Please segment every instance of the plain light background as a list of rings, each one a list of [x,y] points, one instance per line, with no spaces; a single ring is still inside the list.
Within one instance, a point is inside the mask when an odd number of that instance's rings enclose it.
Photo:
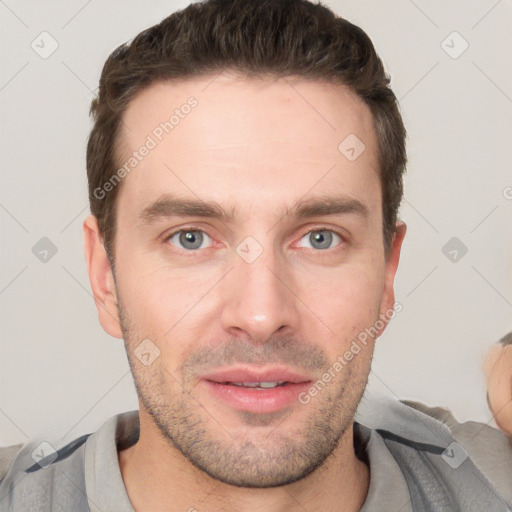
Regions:
[[[512,328],[512,179],[511,164],[512,126],[512,4],[510,0],[435,1],[417,0],[372,0],[330,1],[324,3],[369,33],[392,78],[392,86],[399,99],[408,132],[409,167],[405,178],[405,199],[399,213],[408,226],[395,286],[396,298],[404,306],[378,341],[368,393],[384,394],[450,408],[459,421],[473,419],[494,425],[485,400],[485,384],[480,365],[488,348]],[[1,144],[0,220],[1,236],[0,297],[0,445],[22,442],[44,432],[58,433],[66,441],[97,429],[109,416],[139,406],[122,341],[108,336],[100,326],[90,288],[83,252],[82,221],[89,212],[85,163],[86,140],[91,127],[88,112],[104,62],[112,50],[189,2],[155,0],[151,2],[101,0],[46,1],[0,0],[1,72],[0,76]],[[58,250],[46,263],[39,260],[31,249],[46,236]],[[45,59],[31,47],[44,39],[47,52],[54,38],[59,47]]]

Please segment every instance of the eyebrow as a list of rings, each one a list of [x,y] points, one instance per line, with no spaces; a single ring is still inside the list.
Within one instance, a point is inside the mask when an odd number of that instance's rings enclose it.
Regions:
[[[173,217],[200,217],[217,219],[225,223],[233,222],[235,215],[235,210],[233,206],[228,210],[215,201],[204,201],[193,198],[186,198],[165,194],[144,208],[137,216],[136,221],[138,226],[148,226],[158,221]],[[305,219],[318,216],[351,215],[355,215],[367,222],[369,215],[369,208],[360,200],[343,195],[329,195],[325,196],[317,196],[308,200],[301,200],[291,207],[286,208],[280,218],[287,216],[299,219]]]

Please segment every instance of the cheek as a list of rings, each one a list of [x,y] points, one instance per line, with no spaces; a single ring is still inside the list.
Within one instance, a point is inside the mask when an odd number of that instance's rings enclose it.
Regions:
[[[383,287],[382,278],[377,271],[370,269],[364,269],[354,266],[350,267],[331,268],[327,273],[326,271],[300,276],[300,297],[304,297],[304,301],[336,334],[345,338],[354,334],[375,322],[378,316]]]
[[[175,372],[178,362],[184,360],[195,345],[189,341],[199,338],[204,331],[212,328],[211,315],[216,306],[212,301],[214,294],[207,293],[218,279],[215,275],[197,272],[158,267],[150,271],[128,274],[123,282],[122,295],[123,301],[129,304],[126,308],[130,321],[134,327],[133,334],[137,339],[132,341],[135,346],[139,339],[149,338],[160,350],[159,364],[164,366],[178,381],[178,376]],[[162,375],[164,379],[171,378],[168,374]]]
[[[150,263],[141,260],[132,262],[130,266],[125,269],[122,278],[122,293],[124,301],[132,305],[131,309],[139,319],[146,319],[153,323],[156,318],[170,327],[205,294],[211,284],[213,278],[211,273],[200,272],[192,266],[185,268],[174,268],[165,265]]]

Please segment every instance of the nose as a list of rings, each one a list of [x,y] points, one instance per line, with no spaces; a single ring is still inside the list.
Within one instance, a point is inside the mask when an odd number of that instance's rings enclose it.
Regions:
[[[233,268],[223,281],[223,303],[221,315],[221,323],[223,328],[232,335],[237,336],[243,335],[255,343],[263,343],[276,333],[283,335],[293,334],[298,328],[300,317],[297,309],[299,300],[293,291],[293,278],[290,271],[286,267],[286,262],[276,256],[269,250],[265,250],[258,258],[250,263],[235,253],[233,260]]]

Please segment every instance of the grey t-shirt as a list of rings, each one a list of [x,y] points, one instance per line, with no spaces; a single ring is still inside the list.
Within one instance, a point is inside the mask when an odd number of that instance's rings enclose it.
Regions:
[[[357,455],[366,460],[370,468],[370,484],[367,497],[361,512],[432,512],[510,512],[512,501],[512,446],[499,431],[478,422],[457,423],[447,410],[436,408],[432,409],[417,403],[382,399],[376,403],[363,401],[357,413],[354,428],[354,444]],[[139,436],[138,411],[130,411],[110,417],[94,434],[83,436],[64,446],[47,441],[48,447],[35,439],[15,450],[16,454],[0,484],[0,512],[34,512],[67,510],[75,512],[134,512],[121,476],[118,460],[118,451],[134,444]],[[0,448],[0,469],[3,450]],[[12,448],[8,456],[13,457]]]

